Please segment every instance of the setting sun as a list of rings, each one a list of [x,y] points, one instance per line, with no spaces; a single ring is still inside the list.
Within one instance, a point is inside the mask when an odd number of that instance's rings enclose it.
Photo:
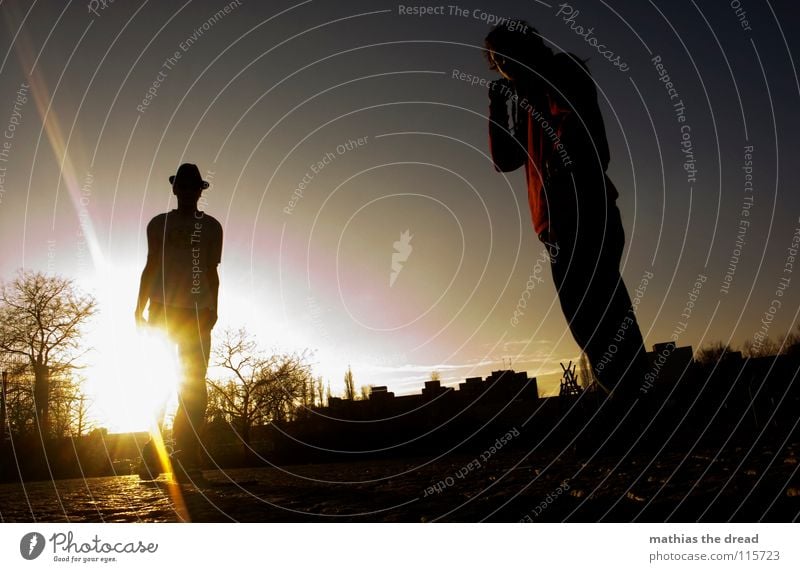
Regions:
[[[96,423],[112,432],[140,431],[153,430],[166,412],[174,411],[179,377],[175,348],[160,331],[149,327],[137,329],[131,311],[138,275],[133,267],[109,268],[97,276],[103,275],[102,284],[94,289],[99,301],[100,312],[87,336],[92,349],[85,359],[87,364],[85,390],[91,402],[90,409]]]
[[[128,328],[120,327],[115,329],[113,334],[103,340],[103,349],[98,352],[97,375],[87,380],[87,391],[94,402],[94,410],[104,425],[113,432],[153,430],[167,411],[174,410],[178,380],[176,357],[173,348],[161,333],[151,328],[146,328],[138,331],[132,326]]]

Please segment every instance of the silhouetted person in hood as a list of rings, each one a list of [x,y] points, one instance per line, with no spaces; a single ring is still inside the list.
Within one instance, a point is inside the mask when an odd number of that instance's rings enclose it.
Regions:
[[[519,20],[496,26],[485,39],[485,51],[491,69],[503,76],[490,84],[490,147],[495,169],[508,172],[525,166],[529,202],[534,230],[549,251],[553,277],[561,306],[575,340],[588,357],[599,382],[608,391],[614,389],[612,402],[627,405],[637,394],[647,365],[642,336],[619,267],[624,244],[624,233],[616,201],[618,192],[606,174],[610,156],[594,82],[585,64],[570,53],[553,53],[532,27]]]

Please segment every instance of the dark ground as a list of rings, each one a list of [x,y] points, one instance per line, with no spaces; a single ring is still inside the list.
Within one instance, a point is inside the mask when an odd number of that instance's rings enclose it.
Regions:
[[[717,455],[717,450],[636,454],[619,462],[608,455],[583,463],[575,452],[556,458],[509,447],[480,463],[480,455],[449,456],[438,460],[420,458],[209,471],[205,475],[210,484],[198,488],[180,487],[190,520],[219,522],[322,521],[388,521],[415,522],[438,521],[566,521],[593,522],[797,521],[800,513],[799,442],[779,450],[766,448],[756,451],[733,449]],[[142,522],[182,520],[170,493],[170,482],[164,475],[156,482],[143,482],[135,475],[64,480],[0,485],[0,515],[3,521]]]

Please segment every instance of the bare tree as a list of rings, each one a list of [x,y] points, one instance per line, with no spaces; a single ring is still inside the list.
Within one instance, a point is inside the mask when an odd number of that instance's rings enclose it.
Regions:
[[[351,368],[349,365],[344,377],[344,383],[345,389],[344,394],[344,398],[352,401],[356,399],[356,394],[355,385]]]
[[[70,436],[79,437],[87,433],[94,428],[94,424],[89,418],[88,414],[91,401],[82,389],[83,379],[76,379],[71,376],[63,377],[51,381],[51,433],[57,437],[65,437]]]
[[[18,437],[33,433],[34,428],[35,410],[33,396],[33,381],[29,365],[17,357],[9,359],[5,358],[2,363],[2,369],[8,373],[5,400],[6,426],[11,434]]]
[[[696,361],[703,365],[713,365],[719,362],[728,354],[732,352],[732,349],[727,345],[720,341],[717,341],[704,346],[698,350],[695,357]]]
[[[49,406],[51,394],[50,380],[52,376],[61,375],[75,368],[76,360],[86,352],[81,350],[81,328],[96,311],[96,302],[92,296],[80,293],[71,280],[62,277],[31,271],[21,270],[15,279],[0,286],[0,352],[9,356],[18,356],[27,361],[34,373],[33,395],[37,426],[42,435],[49,435]]]
[[[749,339],[745,341],[742,347],[742,352],[744,356],[751,358],[774,356],[780,353],[781,348],[779,343],[768,337],[765,337],[762,341],[758,342],[752,339]]]
[[[435,370],[431,372],[430,376],[430,380],[433,381],[439,381],[441,380],[441,376],[439,370]]]
[[[789,331],[783,336],[781,353],[788,355],[796,355],[800,354],[800,323],[795,326],[794,330]]]
[[[88,416],[91,401],[82,389],[83,378],[76,379],[69,371],[62,371],[50,377],[49,416],[50,425],[49,436],[59,438],[69,436],[82,436],[95,426]],[[8,416],[8,424],[12,434],[19,436],[29,433],[35,428],[36,415],[33,394],[34,378],[30,365],[21,359],[10,362],[1,362],[0,367],[9,374],[8,380],[5,411]]]
[[[270,356],[266,361],[260,372],[261,391],[267,395],[267,412],[270,421],[284,421],[293,419],[299,410],[303,408],[303,394],[307,393],[308,381],[311,377],[311,371],[306,353],[285,353]]]
[[[360,389],[360,393],[359,398],[362,400],[368,400],[371,394],[372,389],[373,385],[362,385]]]
[[[316,380],[317,404],[320,407],[324,407],[326,403],[325,396],[325,389],[322,377],[318,377]]]
[[[73,406],[80,393],[80,388],[73,378],[68,373],[59,375],[51,376],[50,383],[49,410],[50,432],[51,436],[58,438],[66,437],[72,433],[73,429]]]
[[[88,416],[89,407],[92,401],[81,389],[73,398],[70,404],[70,411],[71,421],[70,426],[72,435],[78,437],[82,436],[95,428],[95,423],[90,420]]]
[[[228,330],[223,334],[223,338],[214,351],[215,364],[232,374],[225,380],[208,380],[212,415],[220,415],[235,428],[246,447],[250,445],[253,427],[273,421],[281,421],[292,418],[300,407],[307,406],[309,398],[313,396],[312,379],[306,355],[294,353],[265,356],[253,338],[243,328],[235,331]]]
[[[314,407],[317,394],[317,379],[309,375],[300,390],[300,401],[303,408],[307,410]]]
[[[244,329],[233,331],[226,331],[221,342],[214,351],[215,365],[224,368],[233,375],[229,378],[221,381],[209,380],[210,402],[237,431],[245,446],[249,445],[251,438],[251,430],[254,425],[265,422],[266,398],[263,392],[258,391],[260,371],[263,365],[263,358],[257,355],[257,345]]]

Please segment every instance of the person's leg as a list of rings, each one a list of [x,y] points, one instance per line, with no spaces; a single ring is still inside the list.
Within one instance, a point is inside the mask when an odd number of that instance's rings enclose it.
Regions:
[[[155,479],[168,468],[162,464],[162,459],[159,453],[159,443],[163,443],[163,427],[167,404],[166,401],[160,404],[157,414],[157,425],[156,430],[159,434],[151,434],[148,442],[143,445],[141,452],[141,461],[138,472],[140,477],[146,480]],[[147,322],[149,327],[158,331],[163,337],[165,343],[170,345],[170,349],[174,351],[174,339],[168,327],[167,312],[166,307],[159,303],[150,301]]]
[[[630,299],[619,271],[624,236],[616,207],[612,207],[601,226],[586,224],[578,235],[577,245],[561,245],[558,259],[552,263],[554,279],[562,308],[576,342],[586,354],[599,382],[612,395],[588,427],[582,429],[584,437],[580,440],[578,450],[594,456],[600,449],[600,444],[605,443],[605,453],[620,452],[626,454],[631,450],[631,440],[639,437],[640,429],[635,420],[641,416],[634,411],[635,393],[627,389],[637,387],[645,371],[642,365],[646,359],[642,339]],[[613,432],[613,440],[607,440]]]
[[[620,394],[625,393],[629,398],[637,395],[647,368],[647,361],[642,335],[625,285],[620,276],[616,288],[610,287],[602,294],[608,297],[607,310],[598,329],[605,341],[603,352],[610,352],[604,356],[602,353],[596,362],[595,373],[601,381],[608,389]]]
[[[179,391],[179,405],[173,425],[173,432],[177,454],[184,468],[194,468],[199,464],[200,440],[204,428],[207,398],[206,375],[210,349],[210,337],[209,318],[206,311],[187,310],[182,312],[179,341],[178,346],[182,375]]]
[[[148,326],[159,333],[159,339],[162,339],[165,344],[167,344],[170,352],[174,352],[176,348],[176,340],[168,328],[167,313],[167,308],[159,303],[151,301],[149,305],[148,316]],[[166,410],[168,403],[168,397],[159,405],[156,415],[157,425],[158,431],[163,435],[164,424],[166,415]]]
[[[597,279],[598,272],[596,268],[600,251],[595,242],[587,240],[574,241],[576,234],[572,232],[568,233],[562,231],[559,236],[563,237],[558,243],[556,248],[550,248],[551,256],[551,269],[561,308],[575,342],[585,352],[593,366],[598,356],[598,349],[602,344],[597,328],[601,314],[598,307],[598,300],[594,299],[595,294],[592,290],[592,285]]]
[[[632,387],[639,382],[646,366],[642,337],[627,290],[619,272],[619,265],[624,242],[624,235],[617,206],[611,206],[603,220],[584,225],[576,232],[561,235],[576,238],[574,243],[564,240],[559,243],[558,254],[550,261],[560,303],[575,341],[586,354],[601,385],[609,392],[616,387]]]
[[[646,372],[647,362],[643,339],[628,291],[619,271],[624,243],[624,232],[617,207],[613,207],[609,214],[606,239],[599,256],[597,279],[592,285],[591,295],[598,303],[601,314],[598,318],[598,336],[601,346],[593,352],[597,357],[597,361],[592,361],[597,376],[608,389],[615,388],[618,396],[625,392],[627,398],[635,396]]]

